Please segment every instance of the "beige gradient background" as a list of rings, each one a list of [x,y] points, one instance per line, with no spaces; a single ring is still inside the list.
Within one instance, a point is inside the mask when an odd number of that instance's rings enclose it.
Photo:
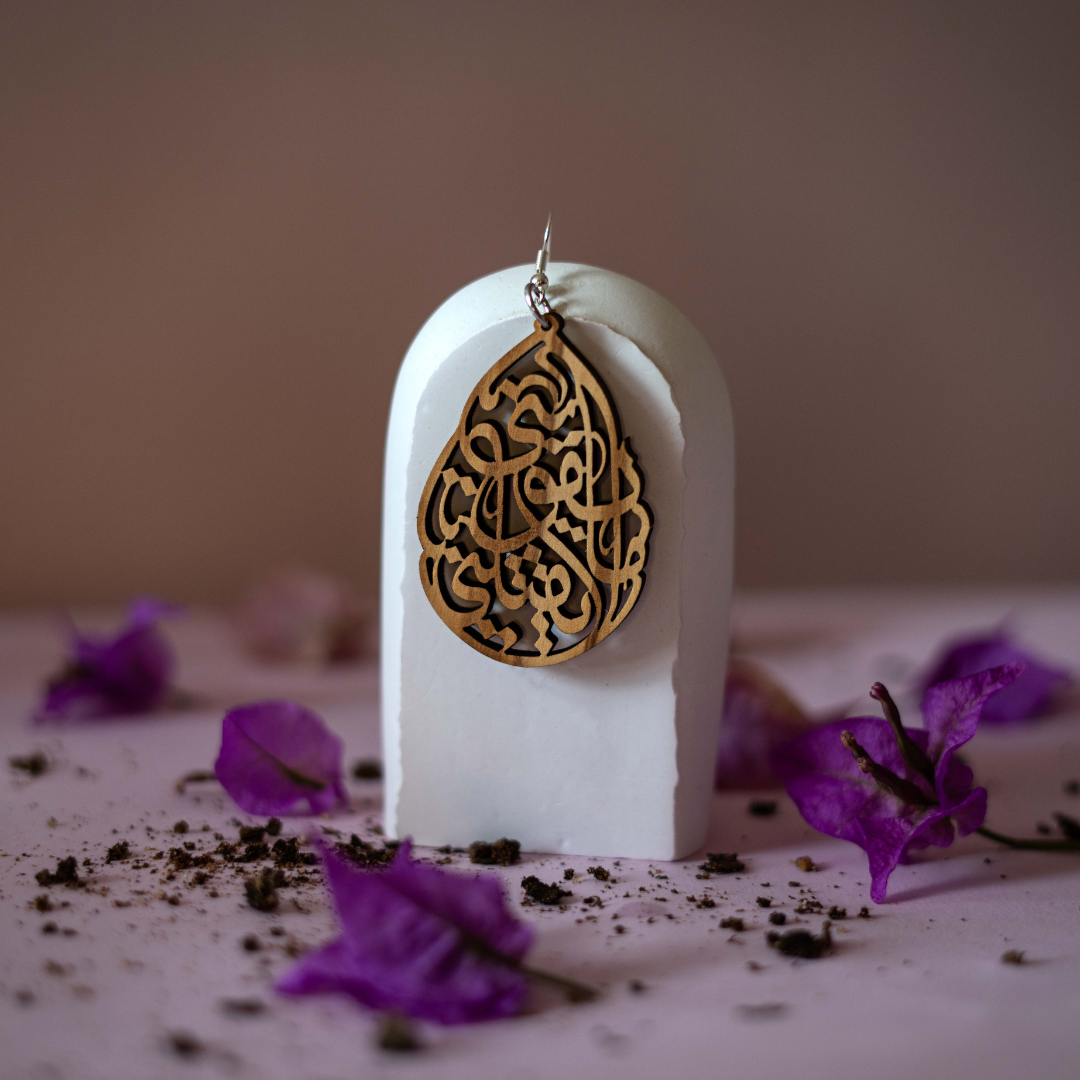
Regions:
[[[25,0],[0,6],[0,605],[115,602],[138,590],[182,600],[226,601],[257,573],[282,564],[318,565],[376,591],[382,440],[394,375],[413,334],[443,298],[474,278],[533,257],[548,209],[555,211],[555,258],[602,265],[641,280],[672,300],[696,323],[721,359],[734,399],[738,456],[737,579],[744,585],[1050,581],[1080,577],[1080,4],[1028,2],[450,3],[53,3]]]

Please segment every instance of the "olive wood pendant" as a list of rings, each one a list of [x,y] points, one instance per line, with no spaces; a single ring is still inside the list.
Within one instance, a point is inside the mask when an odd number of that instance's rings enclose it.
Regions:
[[[597,372],[563,335],[564,319],[552,310],[531,334],[499,359],[480,380],[463,408],[459,423],[427,479],[416,518],[422,550],[419,568],[425,594],[444,623],[472,648],[504,664],[538,668],[569,660],[594,647],[621,625],[636,603],[644,584],[652,515],[642,496],[643,476],[628,438],[623,438],[615,402]]]

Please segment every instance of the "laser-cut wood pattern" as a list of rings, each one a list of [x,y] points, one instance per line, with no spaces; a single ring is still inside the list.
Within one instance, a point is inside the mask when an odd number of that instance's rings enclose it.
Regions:
[[[552,310],[547,331],[536,321],[533,333],[504,355],[481,379],[465,405],[458,426],[430,474],[419,504],[417,524],[421,545],[420,576],[428,598],[445,624],[474,649],[500,662],[523,667],[547,666],[571,659],[594,647],[621,624],[640,597],[653,515],[641,497],[643,478],[628,439],[623,439],[614,400],[593,368],[562,334],[564,320]]]

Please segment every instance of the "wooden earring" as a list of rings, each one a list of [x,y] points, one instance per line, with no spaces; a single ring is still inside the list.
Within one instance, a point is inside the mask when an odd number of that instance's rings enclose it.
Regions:
[[[547,302],[545,269],[550,248],[550,222],[535,274],[526,287],[526,301],[536,317],[533,332],[504,355],[485,373],[465,404],[458,425],[428,477],[418,508],[417,525],[422,551],[419,568],[424,591],[441,620],[469,646],[501,663],[522,667],[547,666],[569,660],[594,647],[622,624],[636,603],[644,584],[652,513],[642,498],[643,476],[629,439],[623,437],[614,399],[597,372],[563,334],[564,320]]]

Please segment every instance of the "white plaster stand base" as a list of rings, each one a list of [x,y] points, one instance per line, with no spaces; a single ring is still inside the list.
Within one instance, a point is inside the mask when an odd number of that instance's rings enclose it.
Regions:
[[[577,658],[547,667],[520,668],[502,664],[470,648],[442,623],[420,585],[416,515],[425,483],[476,383],[498,358],[533,331],[522,293],[532,268],[516,267],[474,282],[447,300],[425,324],[405,356],[393,397],[386,454],[383,535],[381,656],[386,830],[390,836],[412,836],[420,844],[464,846],[477,839],[516,838],[525,850],[668,860],[688,854],[703,842],[707,822],[728,644],[733,516],[733,434],[728,394],[718,366],[703,338],[674,307],[646,287],[614,273],[576,264],[553,263],[549,268],[551,303],[566,318],[565,335],[599,372],[611,392],[645,478],[643,495],[654,515],[645,585],[633,611],[612,635]]]

